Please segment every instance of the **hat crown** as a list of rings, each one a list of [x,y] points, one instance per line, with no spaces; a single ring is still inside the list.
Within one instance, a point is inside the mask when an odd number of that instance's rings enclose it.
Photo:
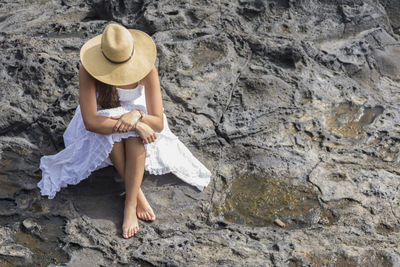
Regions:
[[[107,59],[116,63],[123,62],[129,60],[133,53],[134,47],[133,41],[134,41],[132,36],[128,30],[124,27],[120,25],[116,24],[109,24],[105,29],[102,35],[101,44],[101,48],[104,55]]]

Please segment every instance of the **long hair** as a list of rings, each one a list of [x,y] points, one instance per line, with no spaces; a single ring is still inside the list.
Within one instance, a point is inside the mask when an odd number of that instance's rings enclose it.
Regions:
[[[120,106],[119,96],[116,87],[108,84],[106,84],[98,80],[96,80],[96,89],[98,93],[97,102],[103,109],[114,108]]]

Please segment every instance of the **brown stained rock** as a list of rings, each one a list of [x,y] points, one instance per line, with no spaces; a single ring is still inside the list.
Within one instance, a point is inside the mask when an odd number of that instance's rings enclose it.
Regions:
[[[225,219],[229,221],[250,226],[264,226],[276,224],[281,227],[306,227],[313,223],[315,217],[320,210],[320,205],[318,201],[318,191],[311,187],[297,186],[292,184],[287,180],[281,178],[246,175],[236,176],[223,205],[222,212]],[[284,224],[282,220],[289,222]]]

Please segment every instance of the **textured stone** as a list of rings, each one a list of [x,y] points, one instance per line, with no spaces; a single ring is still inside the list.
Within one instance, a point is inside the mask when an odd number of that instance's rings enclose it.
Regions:
[[[399,0],[342,0],[322,1],[310,0],[190,1],[72,0],[35,0],[2,1],[0,7],[0,111],[0,226],[1,245],[0,266],[29,264],[83,266],[89,262],[99,266],[141,265],[172,266],[309,266],[399,266],[400,218],[400,114],[400,39]],[[62,135],[72,117],[79,100],[78,80],[79,50],[85,41],[100,33],[110,21],[147,31],[156,41],[158,55],[156,63],[159,72],[164,106],[171,129],[213,173],[211,184],[201,193],[172,175],[156,176],[145,175],[142,187],[157,216],[154,222],[140,222],[140,231],[128,241],[121,237],[124,197],[124,189],[113,167],[102,169],[77,185],[66,187],[52,200],[41,197],[36,185],[40,178],[39,160],[41,156],[56,153],[64,147]],[[282,228],[272,223],[277,217],[287,226]]]

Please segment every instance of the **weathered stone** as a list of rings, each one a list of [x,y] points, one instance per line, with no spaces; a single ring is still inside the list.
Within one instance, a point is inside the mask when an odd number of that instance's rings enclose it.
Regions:
[[[6,227],[0,227],[0,262],[2,265],[11,262],[26,264],[32,264],[32,251],[26,247],[20,244],[15,243],[13,233],[11,229]],[[11,260],[5,260],[9,258]],[[3,257],[5,257],[4,259],[3,261]]]
[[[22,223],[22,224],[25,228],[26,230],[31,231],[35,229],[40,230],[40,228],[41,230],[40,225],[39,225],[31,219],[25,219]]]
[[[0,119],[0,248],[0,265],[65,265],[93,265],[232,266],[307,266],[399,266],[400,218],[400,107],[400,38],[399,2],[395,0],[340,0],[196,1],[64,0],[20,0],[1,3],[0,16],[0,104],[2,115]],[[146,31],[156,42],[158,55],[156,63],[160,76],[164,109],[171,129],[213,173],[211,184],[202,193],[171,175],[157,176],[145,175],[142,187],[156,214],[156,222],[140,222],[140,231],[128,241],[121,237],[124,197],[124,187],[113,168],[102,169],[77,185],[63,188],[52,201],[41,197],[36,186],[41,176],[39,162],[40,156],[54,154],[64,147],[62,135],[73,115],[79,99],[78,81],[79,51],[84,42],[102,31],[110,21]],[[285,228],[274,225],[276,218],[285,223]]]

